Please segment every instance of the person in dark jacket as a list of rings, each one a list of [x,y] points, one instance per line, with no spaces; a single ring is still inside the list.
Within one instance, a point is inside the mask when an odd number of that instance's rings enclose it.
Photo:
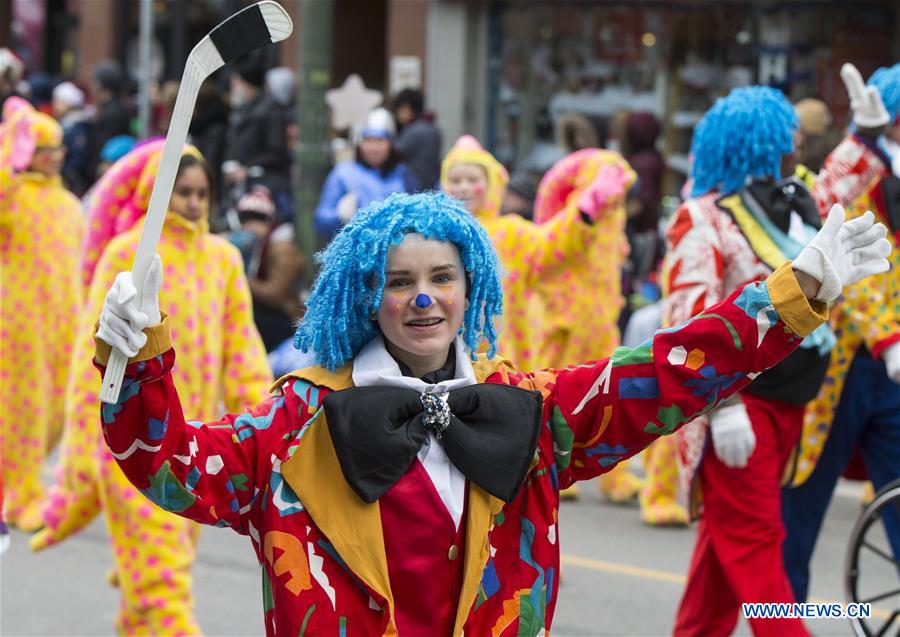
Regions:
[[[81,198],[95,178],[92,172],[93,144],[93,123],[90,115],[84,108],[85,97],[83,91],[70,82],[62,82],[53,89],[52,102],[53,115],[59,122],[63,130],[63,144],[67,150],[61,174],[67,188]]]
[[[634,112],[627,115],[626,132],[627,145],[623,153],[629,164],[638,176],[637,186],[627,206],[629,232],[644,232],[656,230],[659,219],[659,210],[663,164],[662,158],[655,146],[657,138],[661,131],[660,123],[651,112]]]
[[[393,143],[394,148],[403,159],[411,172],[420,190],[437,189],[440,170],[441,152],[441,133],[435,124],[423,118],[424,98],[420,91],[413,89],[403,89],[393,100],[393,111],[400,129]]]
[[[126,78],[121,66],[116,60],[102,60],[95,67],[91,85],[91,91],[97,110],[94,123],[94,160],[92,164],[92,173],[97,163],[100,151],[109,139],[120,135],[131,135],[130,116],[123,102],[123,94]]]
[[[286,130],[286,118],[284,110],[264,89],[265,69],[255,58],[245,58],[237,63],[235,71],[230,75],[230,95],[232,111],[226,137],[222,168],[223,176],[226,185],[243,192],[249,191],[254,185],[265,185],[271,192],[281,217],[290,215],[292,209],[289,174],[290,158],[287,147]]]

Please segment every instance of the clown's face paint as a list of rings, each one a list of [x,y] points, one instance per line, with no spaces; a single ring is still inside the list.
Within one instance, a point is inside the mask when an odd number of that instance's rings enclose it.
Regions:
[[[477,165],[464,163],[452,166],[447,173],[447,188],[448,194],[455,198],[465,201],[470,213],[476,214],[485,207],[488,182],[486,173],[483,168]]]
[[[383,295],[377,314],[377,320],[385,339],[387,349],[391,354],[404,363],[418,376],[440,368],[446,361],[449,349],[463,322],[466,305],[466,278],[457,247],[450,243],[426,239],[420,234],[408,234],[400,244],[391,248],[388,254]],[[421,308],[421,296],[429,296],[431,303]]]

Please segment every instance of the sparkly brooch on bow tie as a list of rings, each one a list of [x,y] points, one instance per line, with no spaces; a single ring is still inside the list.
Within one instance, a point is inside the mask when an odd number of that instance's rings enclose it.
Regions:
[[[436,438],[441,439],[442,434],[450,424],[451,412],[446,399],[446,394],[423,393],[419,395],[423,406],[424,413],[422,422],[424,426],[433,432]]]

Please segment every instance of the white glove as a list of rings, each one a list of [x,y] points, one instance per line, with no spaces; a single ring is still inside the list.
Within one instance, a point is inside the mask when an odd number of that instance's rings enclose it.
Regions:
[[[890,346],[882,352],[882,357],[885,363],[887,373],[890,379],[896,383],[900,384],[900,341]]]
[[[99,322],[100,326],[96,336],[130,358],[135,356],[146,342],[147,338],[143,331],[145,327],[159,323],[161,319],[158,297],[162,282],[162,271],[161,258],[156,254],[145,278],[140,305],[136,297],[137,293],[130,272],[119,272],[106,296]]]
[[[709,417],[711,434],[716,455],[728,468],[745,468],[756,446],[756,439],[749,416],[743,403],[739,403],[719,408],[711,413]]]
[[[822,284],[815,300],[831,302],[837,299],[843,287],[855,283],[868,276],[887,271],[890,267],[887,259],[892,249],[891,243],[885,238],[887,230],[883,224],[875,223],[875,215],[870,211],[859,217],[845,222],[845,214],[842,206],[834,204],[823,226],[792,263],[793,268],[809,275]]]
[[[853,64],[845,63],[841,69],[841,77],[846,87],[850,99],[850,103],[853,114],[853,121],[858,127],[867,128],[878,128],[889,123],[890,118],[881,97],[879,90],[874,86],[867,86],[864,82],[860,73]]]

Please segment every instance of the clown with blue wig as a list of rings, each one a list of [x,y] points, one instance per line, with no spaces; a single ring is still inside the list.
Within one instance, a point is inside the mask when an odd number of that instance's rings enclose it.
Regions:
[[[757,371],[751,384],[679,431],[680,490],[691,515],[701,517],[687,583],[673,630],[678,635],[728,635],[734,630],[742,602],[794,602],[794,596],[783,567],[780,479],[802,430],[804,405],[818,394],[836,338],[826,323],[810,333],[790,356],[771,368]],[[789,261],[801,268],[816,260],[815,237],[821,226],[820,213],[827,217],[825,228],[842,207],[821,211],[803,183],[791,175],[797,117],[793,107],[780,91],[766,86],[740,87],[718,100],[697,125],[692,143],[691,198],[678,209],[667,231],[668,248],[664,265],[664,324],[676,325],[704,312],[747,283],[765,279]],[[753,634],[807,635],[801,619],[750,619]],[[882,249],[891,252],[883,233],[879,240]],[[763,314],[757,315],[762,326],[768,321]],[[872,212],[859,218],[874,221]]]
[[[871,209],[889,229],[894,248],[891,270],[847,288],[832,313],[831,320],[838,340],[821,389],[807,407],[795,465],[782,496],[785,529],[784,558],[788,574],[799,602],[806,600],[809,583],[809,566],[821,525],[839,476],[846,471],[853,477],[862,477],[861,464],[876,490],[900,477],[900,252],[896,249],[900,244],[900,64],[878,69],[865,85],[856,68],[846,63],[841,73],[850,95],[854,129],[828,156],[812,190],[821,211],[835,202],[847,206],[848,217],[858,216]],[[895,559],[900,557],[900,519],[896,510],[887,506],[882,517]]]
[[[149,271],[141,300],[128,273],[119,274],[101,314],[95,361],[102,369],[113,346],[130,357],[119,402],[102,409],[104,439],[126,475],[155,504],[201,523],[230,528],[250,537],[261,566],[266,634],[429,635],[537,635],[549,632],[558,597],[560,559],[557,523],[559,489],[598,476],[744,387],[756,374],[783,359],[826,319],[826,305],[844,285],[886,267],[880,227],[867,218],[844,224],[840,208],[816,237],[811,253],[740,289],[689,323],[659,333],[636,349],[618,348],[611,357],[556,370],[522,371],[496,351],[495,322],[503,310],[498,260],[484,227],[457,201],[443,194],[395,195],[359,211],[318,258],[321,269],[295,337],[298,347],[315,355],[315,365],[295,371],[278,380],[268,401],[213,422],[186,420],[172,378],[175,353],[156,296],[161,280],[159,260]]]

